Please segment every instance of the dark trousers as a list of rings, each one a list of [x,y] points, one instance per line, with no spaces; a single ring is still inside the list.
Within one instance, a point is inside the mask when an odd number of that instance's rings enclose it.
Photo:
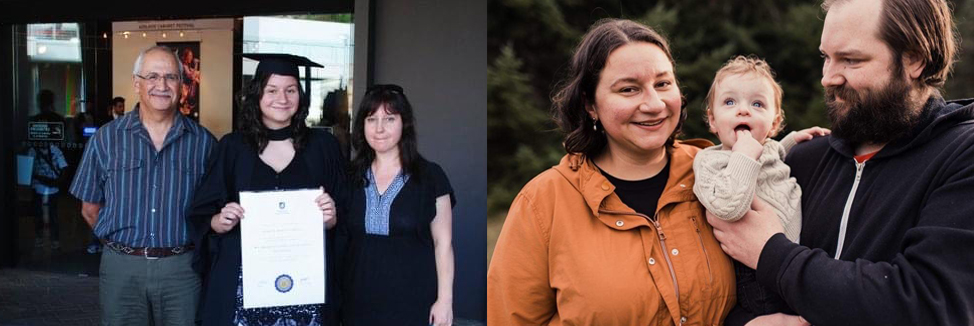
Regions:
[[[756,279],[756,271],[737,261],[734,261],[735,270],[737,282],[737,305],[756,316],[778,313],[795,314],[780,295],[762,286]]]
[[[49,215],[49,221],[50,239],[53,241],[59,241],[58,214],[58,194],[43,195],[35,193],[34,196],[33,205],[35,209],[35,230],[37,238],[43,238],[44,223],[43,218],[43,209],[46,205],[48,209]]]
[[[102,311],[102,325],[152,325],[156,326],[171,325],[193,325],[201,289],[201,283],[197,273],[191,268],[192,252],[163,258],[153,259],[116,252],[106,246],[101,258],[99,285],[100,304]]]

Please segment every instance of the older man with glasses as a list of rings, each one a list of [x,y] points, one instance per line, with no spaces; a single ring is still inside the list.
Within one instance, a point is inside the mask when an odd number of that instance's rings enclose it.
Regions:
[[[106,247],[101,259],[99,291],[103,325],[193,325],[201,286],[198,275],[191,269],[192,247],[185,222],[185,212],[204,171],[206,160],[215,143],[213,135],[196,123],[178,113],[182,67],[170,48],[157,46],[143,50],[136,61],[133,73],[134,87],[138,90],[140,103],[131,112],[100,128],[88,144],[70,192],[82,201],[82,214]]]

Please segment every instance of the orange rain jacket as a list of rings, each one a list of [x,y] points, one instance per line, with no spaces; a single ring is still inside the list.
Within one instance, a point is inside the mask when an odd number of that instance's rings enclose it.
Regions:
[[[566,155],[558,165],[542,173],[527,184],[513,201],[494,252],[488,274],[487,301],[488,325],[720,325],[735,303],[735,277],[731,259],[723,253],[706,219],[704,209],[693,193],[693,157],[702,147],[711,146],[706,140],[678,142],[669,152],[670,174],[664,191],[659,200],[655,219],[638,213],[621,202],[612,185],[589,159],[577,154]]]

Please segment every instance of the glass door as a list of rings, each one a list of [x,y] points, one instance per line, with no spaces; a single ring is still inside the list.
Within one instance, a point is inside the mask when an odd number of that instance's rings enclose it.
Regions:
[[[89,226],[80,215],[80,202],[68,193],[68,188],[82,156],[86,142],[98,125],[93,111],[96,103],[88,96],[93,63],[86,59],[87,47],[97,47],[97,40],[85,39],[80,23],[48,23],[17,26],[14,36],[15,64],[19,75],[15,86],[19,98],[13,121],[17,179],[14,210],[17,228],[18,268],[78,274],[97,274],[98,250]]]

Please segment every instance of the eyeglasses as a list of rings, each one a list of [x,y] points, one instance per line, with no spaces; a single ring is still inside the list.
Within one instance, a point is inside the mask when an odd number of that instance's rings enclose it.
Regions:
[[[378,84],[370,86],[367,90],[366,93],[381,91],[390,91],[401,94],[404,94],[403,88],[401,86],[393,84]]]
[[[168,74],[162,75],[155,73],[151,73],[145,76],[135,74],[135,76],[148,81],[152,83],[157,83],[162,80],[169,84],[173,84],[180,81],[180,76],[176,74]]]

